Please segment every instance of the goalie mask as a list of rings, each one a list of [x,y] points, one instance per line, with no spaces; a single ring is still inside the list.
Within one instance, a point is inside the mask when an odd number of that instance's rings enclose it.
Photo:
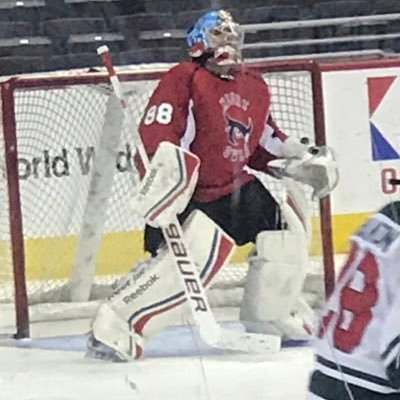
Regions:
[[[216,65],[236,65],[242,63],[242,48],[244,35],[238,23],[234,21],[230,13],[223,10],[217,11],[210,11],[199,18],[189,30],[186,36],[186,42],[188,46],[188,52],[191,57],[198,58],[204,55],[209,56],[208,61]]]

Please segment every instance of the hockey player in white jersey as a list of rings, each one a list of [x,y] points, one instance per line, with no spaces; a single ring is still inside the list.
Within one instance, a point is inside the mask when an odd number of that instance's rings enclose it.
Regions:
[[[351,249],[333,293],[327,303],[318,329],[315,347],[315,366],[310,378],[309,389],[309,399],[339,400],[379,400],[400,399],[400,202],[396,201],[389,204],[367,220],[351,238]]]

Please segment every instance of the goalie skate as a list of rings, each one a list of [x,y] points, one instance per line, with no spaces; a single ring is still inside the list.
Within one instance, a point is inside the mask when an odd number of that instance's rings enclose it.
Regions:
[[[91,332],[87,341],[87,347],[85,355],[86,358],[102,360],[110,361],[115,362],[126,362],[122,358],[118,356],[117,351],[112,348],[108,346],[96,339]]]

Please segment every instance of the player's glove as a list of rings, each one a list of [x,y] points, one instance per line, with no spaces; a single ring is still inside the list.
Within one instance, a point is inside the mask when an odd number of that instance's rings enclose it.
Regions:
[[[313,189],[313,197],[322,198],[328,195],[337,185],[339,178],[337,164],[333,150],[326,146],[311,146],[301,158],[293,158],[273,160],[268,165],[271,170],[276,177],[289,177],[301,183],[311,186]]]

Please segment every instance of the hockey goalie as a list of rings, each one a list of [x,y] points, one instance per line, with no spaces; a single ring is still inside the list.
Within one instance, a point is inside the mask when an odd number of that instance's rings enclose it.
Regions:
[[[152,258],[138,264],[118,285],[111,296],[99,307],[88,343],[88,354],[96,357],[129,360],[140,358],[147,339],[166,327],[181,322],[187,302],[174,258],[186,249],[175,247],[172,254],[167,249],[160,226],[166,232],[170,219],[177,217],[183,225],[184,243],[197,268],[204,287],[208,287],[227,262],[235,245],[255,243],[249,259],[249,268],[240,315],[243,324],[249,332],[273,334],[282,337],[307,337],[310,333],[307,323],[294,312],[303,284],[307,262],[307,209],[302,186],[312,186],[316,195],[323,195],[333,188],[337,179],[336,164],[330,154],[317,147],[310,147],[290,138],[277,127],[270,113],[270,92],[263,78],[245,67],[242,61],[243,32],[227,11],[209,11],[199,18],[188,32],[186,38],[190,59],[171,68],[162,78],[147,104],[139,129],[140,136],[151,164],[146,170],[139,157],[137,163],[142,176],[138,195],[132,202],[133,211],[141,215],[147,222],[144,237],[145,249]],[[251,169],[272,173],[284,180],[290,200],[279,204],[263,184],[252,174]]]

